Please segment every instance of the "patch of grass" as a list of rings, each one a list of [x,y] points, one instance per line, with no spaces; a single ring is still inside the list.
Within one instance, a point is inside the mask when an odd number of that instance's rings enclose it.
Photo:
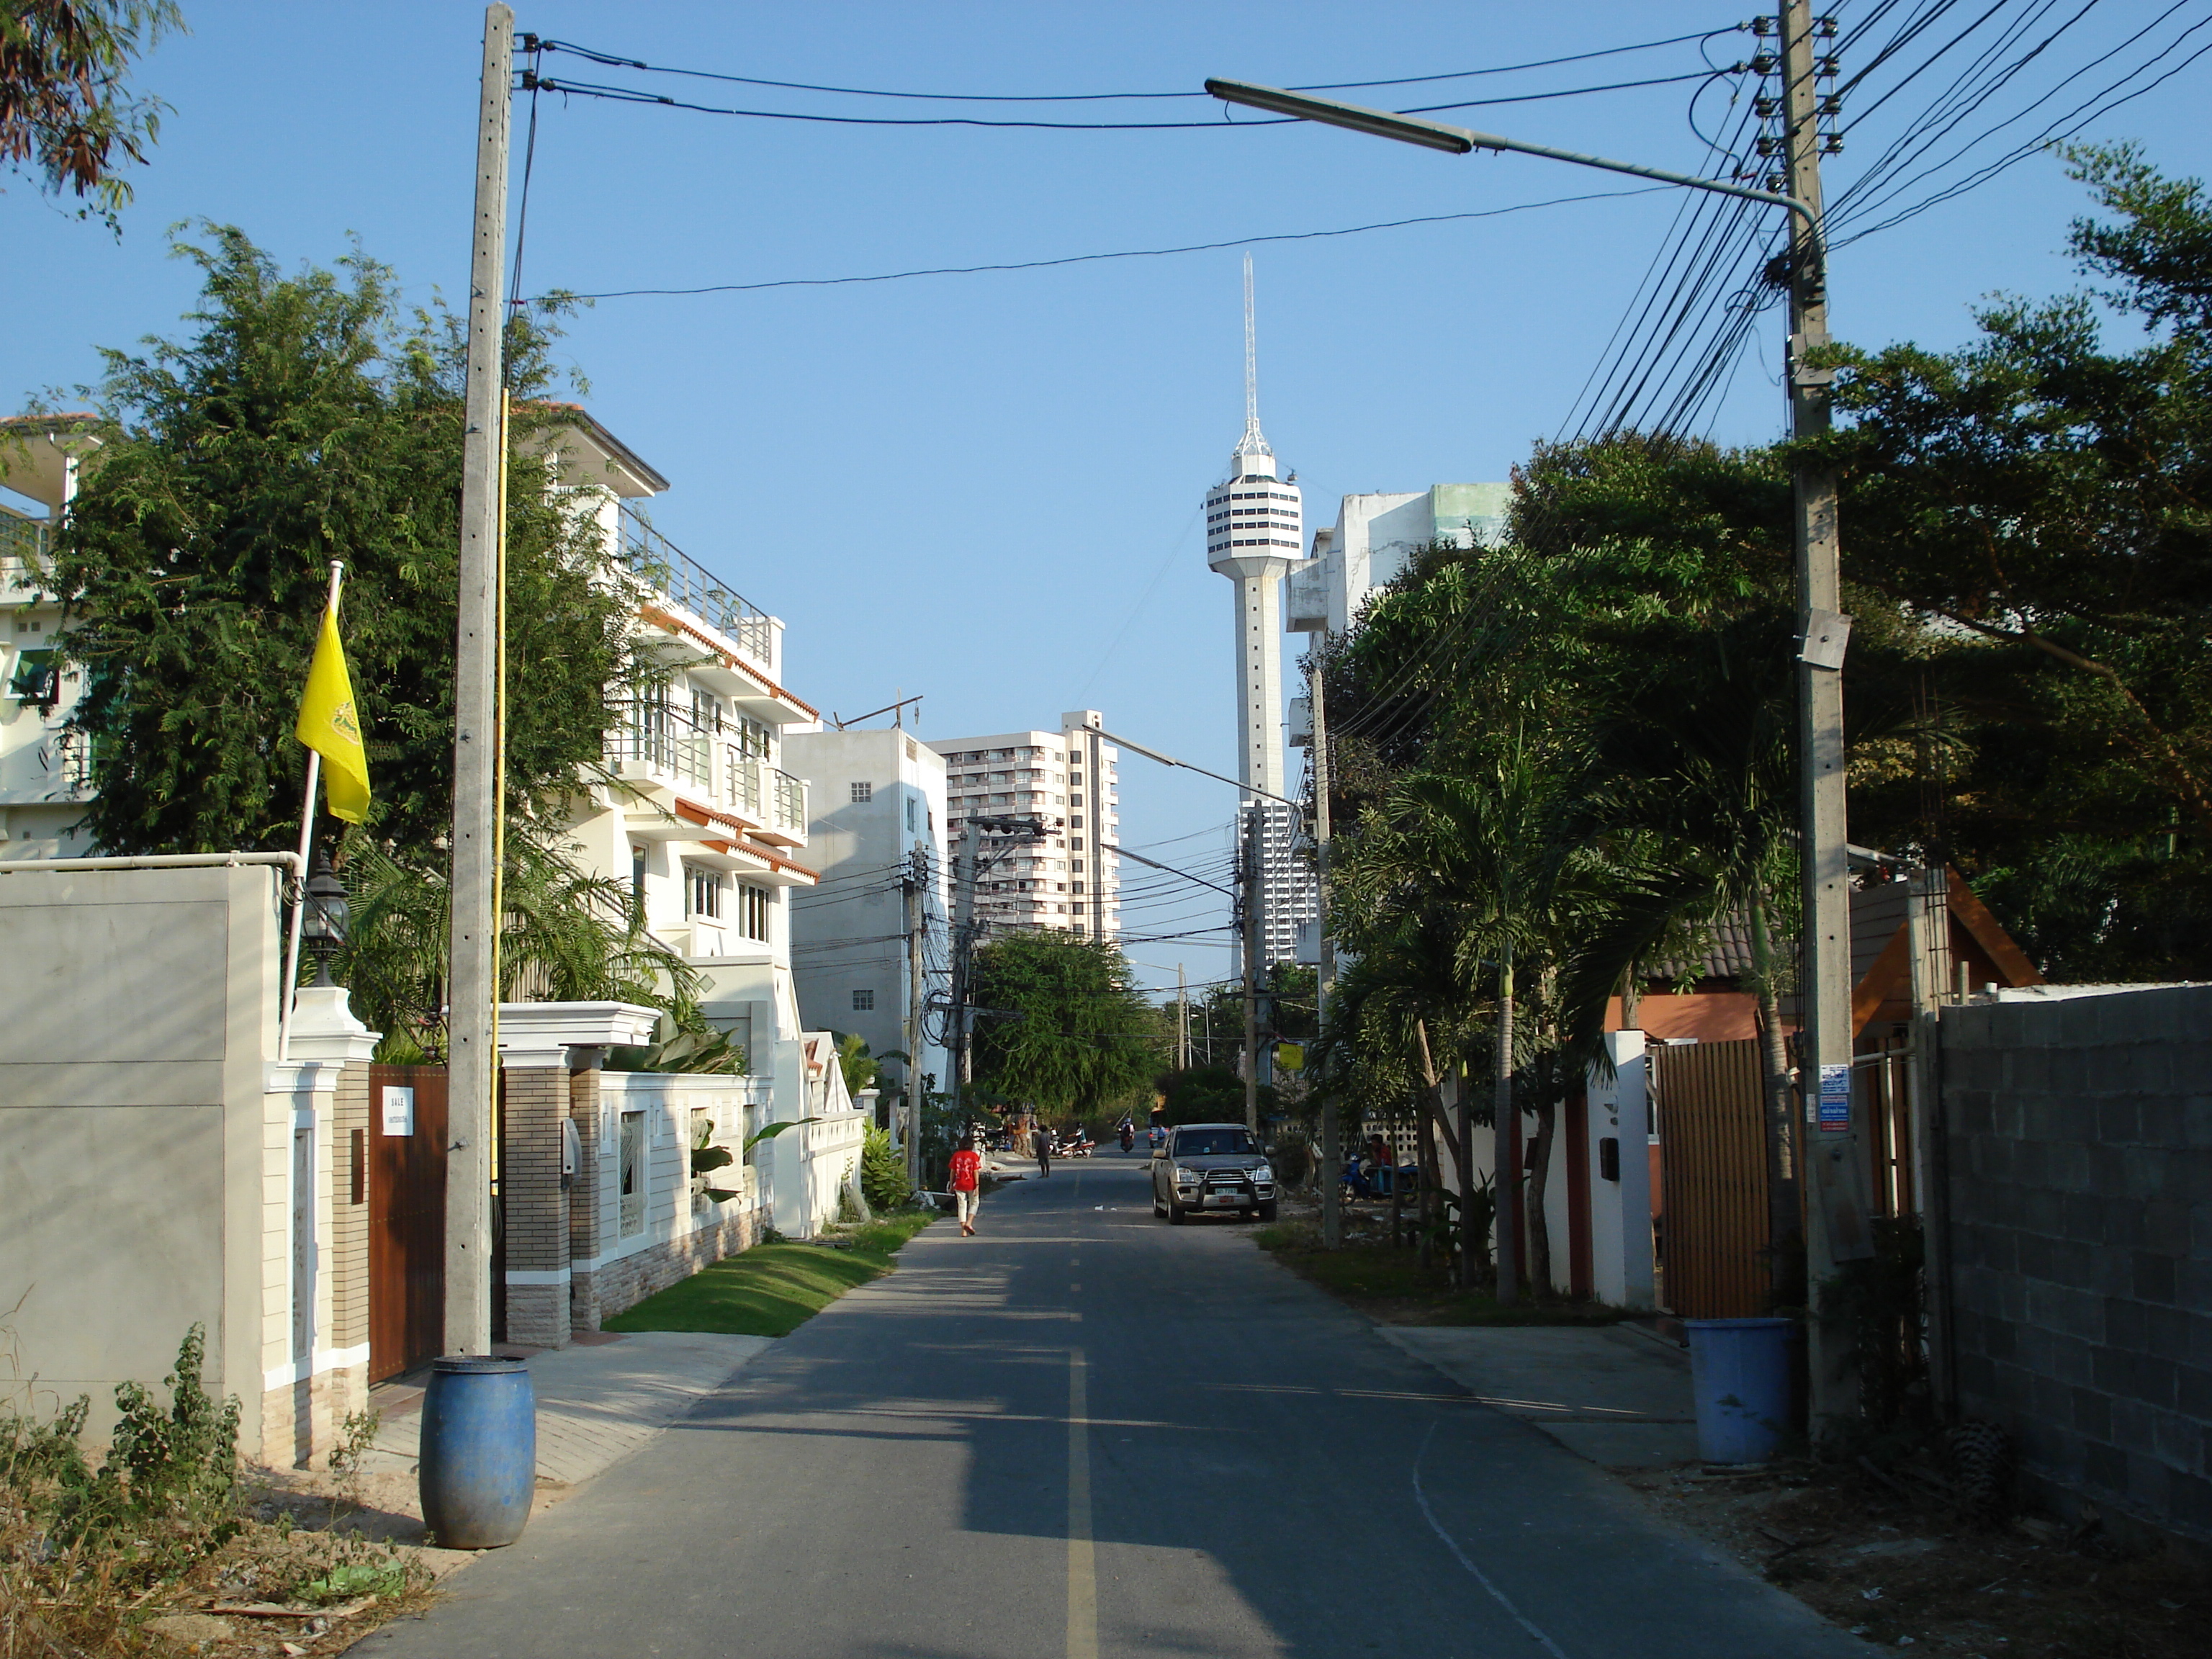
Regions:
[[[1331,1253],[1320,1248],[1317,1225],[1309,1221],[1288,1221],[1258,1229],[1254,1240],[1287,1267],[1358,1311],[1381,1322],[1425,1325],[1593,1325],[1615,1323],[1626,1315],[1602,1304],[1559,1299],[1524,1301],[1511,1306],[1501,1305],[1480,1284],[1468,1291],[1453,1285],[1441,1261],[1425,1270],[1413,1247],[1391,1248],[1387,1243],[1347,1239],[1345,1249]]]
[[[817,1243],[775,1242],[762,1244],[715,1263],[604,1322],[604,1328],[615,1332],[671,1331],[783,1337],[846,1292],[893,1269],[896,1252],[935,1218],[931,1212],[902,1212],[868,1223],[841,1229]]]

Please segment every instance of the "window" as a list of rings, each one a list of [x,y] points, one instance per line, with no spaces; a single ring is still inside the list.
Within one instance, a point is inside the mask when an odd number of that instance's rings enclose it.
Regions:
[[[1073,891],[1079,895],[1085,892],[1085,884],[1082,881],[1079,880],[1073,883]]]
[[[744,938],[762,942],[769,941],[769,909],[771,896],[768,889],[741,882],[737,884],[735,921],[738,933]]]
[[[49,647],[19,650],[15,668],[8,686],[8,694],[21,698],[44,698],[52,695],[55,652]]]
[[[866,781],[854,781],[850,785],[850,799],[852,803],[864,803],[872,800],[873,782]]]
[[[737,738],[736,745],[741,755],[750,758],[771,759],[772,740],[769,727],[748,717],[739,716],[732,722]]]
[[[646,1140],[644,1112],[626,1110],[621,1114],[619,1151],[620,1231],[623,1237],[634,1236],[644,1231],[646,1206]]]
[[[905,815],[906,829],[908,833],[919,833],[919,803],[910,797],[905,803]]]
[[[644,907],[647,856],[646,848],[642,844],[633,843],[631,847],[631,884],[633,902],[641,914]]]
[[[686,886],[686,915],[691,916],[718,919],[722,915],[723,881],[720,872],[688,864],[685,867]]]
[[[873,989],[855,988],[852,993],[852,1007],[854,1012],[872,1012],[875,1006],[875,993]]]

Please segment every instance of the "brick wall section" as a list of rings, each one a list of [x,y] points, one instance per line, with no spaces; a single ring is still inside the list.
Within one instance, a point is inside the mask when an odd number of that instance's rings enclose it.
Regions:
[[[329,1346],[340,1350],[365,1349],[368,1342],[369,1238],[366,1168],[360,1170],[362,1202],[352,1202],[356,1175],[354,1134],[362,1132],[362,1157],[366,1161],[370,1104],[368,1062],[355,1061],[345,1064],[338,1080],[331,1115],[331,1326]],[[331,1372],[331,1421],[339,1425],[349,1413],[367,1408],[367,1359]]]
[[[501,1184],[504,1220],[506,1266],[509,1274],[566,1273],[571,1245],[568,1197],[561,1186],[562,1122],[570,1111],[569,1071],[565,1066],[509,1068],[505,1073]],[[507,1336],[517,1343],[555,1347],[567,1342],[569,1332],[568,1285],[518,1284],[510,1279],[507,1288]]]
[[[2015,1437],[2031,1494],[2067,1513],[2080,1498],[2197,1540],[2212,1540],[2212,986],[1945,1008],[1942,1017],[1942,1079],[1950,1189],[1954,1347],[1961,1413],[1999,1422]]]
[[[356,1174],[354,1134],[363,1132],[362,1157],[367,1158],[365,1133],[370,1128],[368,1068],[365,1062],[347,1063],[341,1073],[331,1109],[332,1205],[331,1273],[332,1312],[331,1346],[346,1350],[368,1341],[368,1215],[365,1170],[362,1171],[363,1202],[353,1203]]]
[[[600,1073],[596,1067],[569,1073],[570,1117],[580,1142],[579,1165],[569,1195],[571,1261],[587,1262],[598,1255],[600,1247],[599,1138],[600,1117]],[[586,1308],[580,1273],[572,1289],[572,1325],[574,1329],[596,1331],[599,1327],[597,1310]]]

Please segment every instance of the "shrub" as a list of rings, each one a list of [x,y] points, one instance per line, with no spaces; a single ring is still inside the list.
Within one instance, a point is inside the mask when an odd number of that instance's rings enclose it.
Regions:
[[[860,1189],[871,1207],[878,1213],[899,1208],[909,1202],[914,1190],[907,1173],[904,1159],[884,1130],[872,1124],[866,1128],[860,1165]]]

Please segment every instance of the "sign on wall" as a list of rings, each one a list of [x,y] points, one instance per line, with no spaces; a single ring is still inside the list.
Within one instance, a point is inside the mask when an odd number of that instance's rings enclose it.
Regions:
[[[386,1085],[382,1086],[381,1111],[381,1131],[386,1136],[410,1136],[414,1133],[415,1091],[411,1085]]]

